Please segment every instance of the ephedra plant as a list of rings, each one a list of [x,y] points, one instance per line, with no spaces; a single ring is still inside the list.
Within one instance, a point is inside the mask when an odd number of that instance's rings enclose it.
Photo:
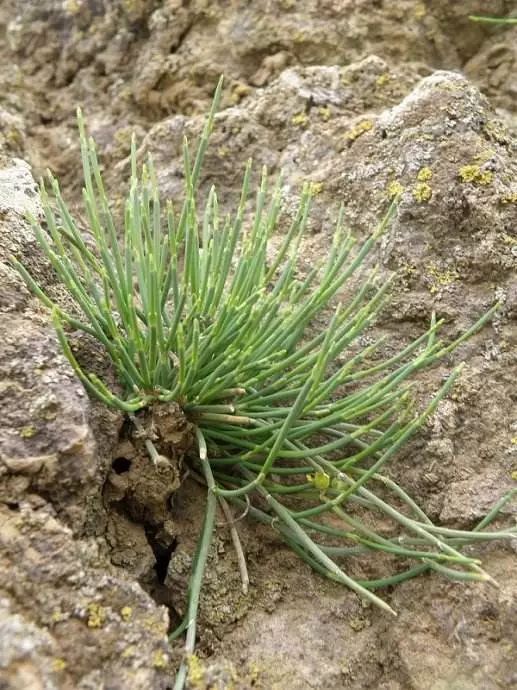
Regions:
[[[480,541],[516,536],[515,529],[497,532],[485,530],[511,496],[504,496],[484,520],[470,532],[437,527],[399,485],[383,473],[388,462],[427,420],[461,373],[456,367],[425,409],[414,409],[411,376],[445,357],[491,318],[497,304],[456,341],[445,345],[437,336],[442,322],[432,318],[429,329],[397,354],[382,358],[383,338],[361,347],[360,337],[376,319],[389,293],[389,281],[381,281],[375,271],[366,274],[344,302],[340,297],[396,211],[395,202],[367,241],[359,246],[345,228],[341,211],[327,259],[304,274],[299,271],[300,245],[310,211],[310,186],[302,188],[298,209],[273,258],[267,250],[282,210],[282,178],[269,190],[267,170],[263,174],[253,202],[250,197],[251,164],[245,168],[240,200],[234,215],[221,215],[214,187],[202,203],[198,191],[201,169],[221,92],[220,82],[193,161],[186,140],[183,147],[185,192],[182,204],[162,203],[151,159],[139,171],[134,141],[131,156],[131,178],[122,227],[117,228],[105,190],[94,143],[88,136],[79,113],[85,208],[94,244],[86,242],[61,195],[58,182],[50,175],[40,189],[46,223],[31,219],[40,246],[77,306],[72,314],[52,301],[16,258],[12,261],[32,291],[51,309],[59,341],[77,375],[91,394],[138,422],[139,410],[176,402],[193,425],[198,448],[187,460],[206,485],[206,511],[193,564],[186,618],[173,637],[186,632],[186,654],[174,687],[184,687],[188,656],[194,651],[197,607],[219,502],[228,516],[228,504],[276,530],[288,545],[320,574],[337,581],[384,610],[395,613],[374,591],[430,570],[457,580],[489,580],[478,560],[461,552],[463,546]],[[101,343],[118,376],[122,394],[79,366],[66,333],[71,329],[85,332]],[[384,552],[400,558],[400,568],[373,581],[358,580],[347,573],[353,556]],[[392,522],[392,534],[380,533],[373,526],[378,515]],[[333,314],[324,329],[315,326],[324,309]],[[147,441],[151,462],[157,458],[151,441]]]

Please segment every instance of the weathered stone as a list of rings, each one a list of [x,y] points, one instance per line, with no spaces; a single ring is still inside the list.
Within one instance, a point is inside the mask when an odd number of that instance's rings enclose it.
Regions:
[[[25,157],[38,175],[51,166],[73,204],[81,198],[75,107],[82,104],[98,144],[115,201],[123,196],[131,131],[135,128],[142,144],[138,155],[153,152],[162,189],[176,199],[182,191],[181,144],[184,133],[194,140],[202,125],[202,117],[220,72],[226,75],[226,88],[203,175],[203,189],[216,182],[222,208],[234,203],[246,158],[285,171],[284,212],[276,243],[294,211],[302,180],[309,178],[316,195],[301,271],[326,251],[339,204],[345,202],[348,222],[362,239],[381,217],[393,193],[402,192],[398,213],[371,257],[385,275],[398,271],[390,302],[372,334],[388,333],[391,353],[427,327],[432,309],[445,318],[445,337],[459,336],[497,297],[503,303],[497,318],[442,365],[419,376],[414,405],[425,403],[457,360],[469,361],[459,382],[422,433],[388,469],[434,519],[453,527],[471,527],[512,484],[517,446],[516,374],[517,330],[515,141],[514,54],[511,31],[471,23],[467,15],[486,12],[486,2],[342,0],[268,0],[264,2],[155,1],[7,0],[0,4],[2,108],[0,114],[0,447],[1,553],[0,686],[15,689],[165,688],[183,647],[178,641],[170,664],[165,611],[140,590],[138,579],[173,613],[184,613],[188,578],[203,514],[204,490],[190,482],[169,500],[168,488],[140,457],[129,478],[108,465],[128,451],[113,454],[122,418],[88,399],[59,350],[46,313],[30,295],[7,261],[12,253],[20,257],[57,300],[67,299],[37,248],[23,213],[39,214],[36,191]],[[252,579],[249,597],[243,596],[226,524],[220,517],[201,604],[200,653],[213,655],[192,668],[191,686],[279,689],[500,690],[515,685],[515,553],[499,543],[473,550],[501,586],[455,584],[427,575],[382,593],[400,613],[396,621],[362,604],[353,594],[315,576],[265,528],[238,521]],[[85,365],[114,382],[102,352],[87,340],[73,338]],[[357,577],[380,577],[398,567],[388,558],[344,564]],[[515,7],[509,0],[495,0],[489,13],[504,15]],[[481,87],[499,109],[495,113],[473,84]],[[433,69],[464,70],[472,83],[456,74]],[[508,504],[502,522],[516,510]]]

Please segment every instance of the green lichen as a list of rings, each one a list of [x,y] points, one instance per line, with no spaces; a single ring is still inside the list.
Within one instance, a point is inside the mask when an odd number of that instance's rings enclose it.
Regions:
[[[413,197],[419,202],[426,202],[430,200],[432,196],[432,188],[428,183],[424,182],[418,182],[415,186],[412,191]]]
[[[366,132],[371,130],[373,127],[373,122],[370,120],[362,120],[345,133],[345,138],[349,141],[354,141]]]
[[[458,175],[463,182],[471,183],[484,186],[491,184],[493,180],[493,174],[490,170],[483,171],[478,164],[468,164],[461,167],[458,172]]]
[[[322,182],[312,182],[311,181],[310,186],[311,195],[314,196],[319,194],[323,191],[324,185]]]
[[[67,667],[67,663],[64,659],[60,658],[54,658],[52,664],[52,668],[54,672],[60,672],[64,671]]]

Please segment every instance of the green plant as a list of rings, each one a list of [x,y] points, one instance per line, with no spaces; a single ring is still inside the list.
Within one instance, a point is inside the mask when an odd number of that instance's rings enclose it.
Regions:
[[[81,114],[79,120],[85,186],[84,201],[95,247],[87,245],[63,199],[57,181],[49,174],[52,196],[40,185],[47,230],[33,217],[34,230],[45,255],[75,301],[78,311],[71,314],[50,299],[16,258],[13,263],[33,292],[51,309],[59,341],[79,378],[93,395],[128,414],[138,423],[139,409],[176,402],[194,426],[198,452],[193,461],[207,488],[206,515],[192,569],[187,616],[172,638],[186,630],[186,653],[193,653],[200,591],[218,505],[228,514],[228,503],[245,508],[254,519],[275,527],[288,545],[318,572],[345,585],[383,609],[395,613],[372,591],[431,570],[459,580],[490,580],[476,559],[461,553],[461,547],[475,541],[514,536],[516,531],[497,532],[484,531],[512,495],[505,496],[472,532],[437,527],[402,489],[381,471],[386,463],[426,421],[456,380],[462,366],[457,367],[423,411],[415,411],[410,376],[446,356],[492,317],[497,304],[462,336],[446,346],[436,335],[442,323],[433,317],[428,331],[395,355],[385,358],[379,354],[383,338],[365,346],[359,338],[375,319],[388,296],[390,281],[382,282],[374,269],[344,300],[343,288],[362,264],[396,210],[395,201],[373,235],[354,252],[355,240],[344,228],[342,211],[327,259],[302,275],[299,269],[300,245],[310,211],[310,186],[303,187],[299,206],[273,259],[268,257],[268,243],[282,210],[282,178],[269,193],[267,170],[263,171],[253,211],[250,215],[251,164],[247,165],[236,215],[220,217],[216,192],[212,187],[198,218],[200,172],[221,91],[220,82],[193,163],[184,141],[185,198],[178,212],[169,201],[163,211],[151,159],[138,175],[136,148],[132,141],[130,187],[120,239],[104,187],[93,140],[87,138]],[[87,332],[102,344],[117,373],[122,393],[113,392],[95,375],[84,372],[75,359],[64,326]],[[337,563],[339,558],[378,552],[396,555],[410,564],[392,575],[368,582],[352,577]],[[383,535],[374,528],[377,516],[391,519],[393,531]],[[174,687],[183,688],[188,667],[182,663]],[[327,308],[334,314],[326,326],[316,326]],[[148,439],[149,454],[156,461],[158,453]],[[326,518],[341,518],[340,528]]]
[[[481,23],[485,23],[501,25],[510,25],[517,24],[517,17],[494,17],[484,16],[473,15],[469,16],[470,20]]]

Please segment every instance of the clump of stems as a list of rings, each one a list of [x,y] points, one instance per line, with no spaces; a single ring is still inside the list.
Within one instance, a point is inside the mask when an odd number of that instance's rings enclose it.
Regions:
[[[152,405],[176,401],[194,425],[198,451],[194,469],[207,487],[206,514],[193,564],[186,618],[173,637],[186,630],[186,653],[193,653],[200,592],[216,518],[217,503],[245,510],[252,518],[275,528],[288,545],[317,572],[346,586],[385,611],[395,613],[374,591],[430,570],[461,581],[490,580],[477,559],[461,551],[466,544],[515,536],[516,529],[494,532],[486,529],[512,495],[505,496],[472,532],[435,526],[403,489],[384,472],[386,464],[429,418],[461,372],[458,366],[423,410],[414,408],[411,377],[440,360],[490,320],[497,304],[456,341],[446,344],[437,337],[442,321],[432,317],[429,330],[389,358],[382,355],[383,337],[363,347],[359,338],[371,326],[389,295],[390,283],[372,269],[355,289],[344,290],[396,213],[395,201],[371,236],[359,246],[344,224],[343,210],[338,215],[334,237],[326,259],[304,274],[299,269],[300,248],[311,205],[310,185],[303,186],[299,205],[274,257],[269,259],[268,246],[282,210],[282,177],[270,188],[268,171],[264,169],[250,212],[251,162],[246,166],[239,203],[233,215],[221,215],[213,186],[202,204],[199,199],[200,172],[221,92],[220,82],[193,160],[186,140],[183,147],[185,194],[182,204],[162,203],[151,158],[139,171],[134,139],[131,151],[131,179],[122,228],[117,228],[106,193],[94,143],[78,114],[85,185],[83,196],[93,244],[86,242],[61,195],[59,184],[52,175],[40,186],[46,227],[33,217],[33,228],[45,254],[78,307],[73,314],[51,300],[20,262],[12,261],[33,292],[50,308],[61,347],[86,388],[100,400],[131,415]],[[65,329],[87,332],[102,344],[116,371],[123,393],[117,393],[78,365]],[[353,558],[381,552],[400,557],[402,567],[375,580],[355,579],[344,564]],[[333,314],[328,325],[318,330],[315,319],[327,309]],[[178,672],[175,688],[182,689],[188,672],[186,660]],[[374,525],[379,517],[392,523],[391,531],[377,531]]]

